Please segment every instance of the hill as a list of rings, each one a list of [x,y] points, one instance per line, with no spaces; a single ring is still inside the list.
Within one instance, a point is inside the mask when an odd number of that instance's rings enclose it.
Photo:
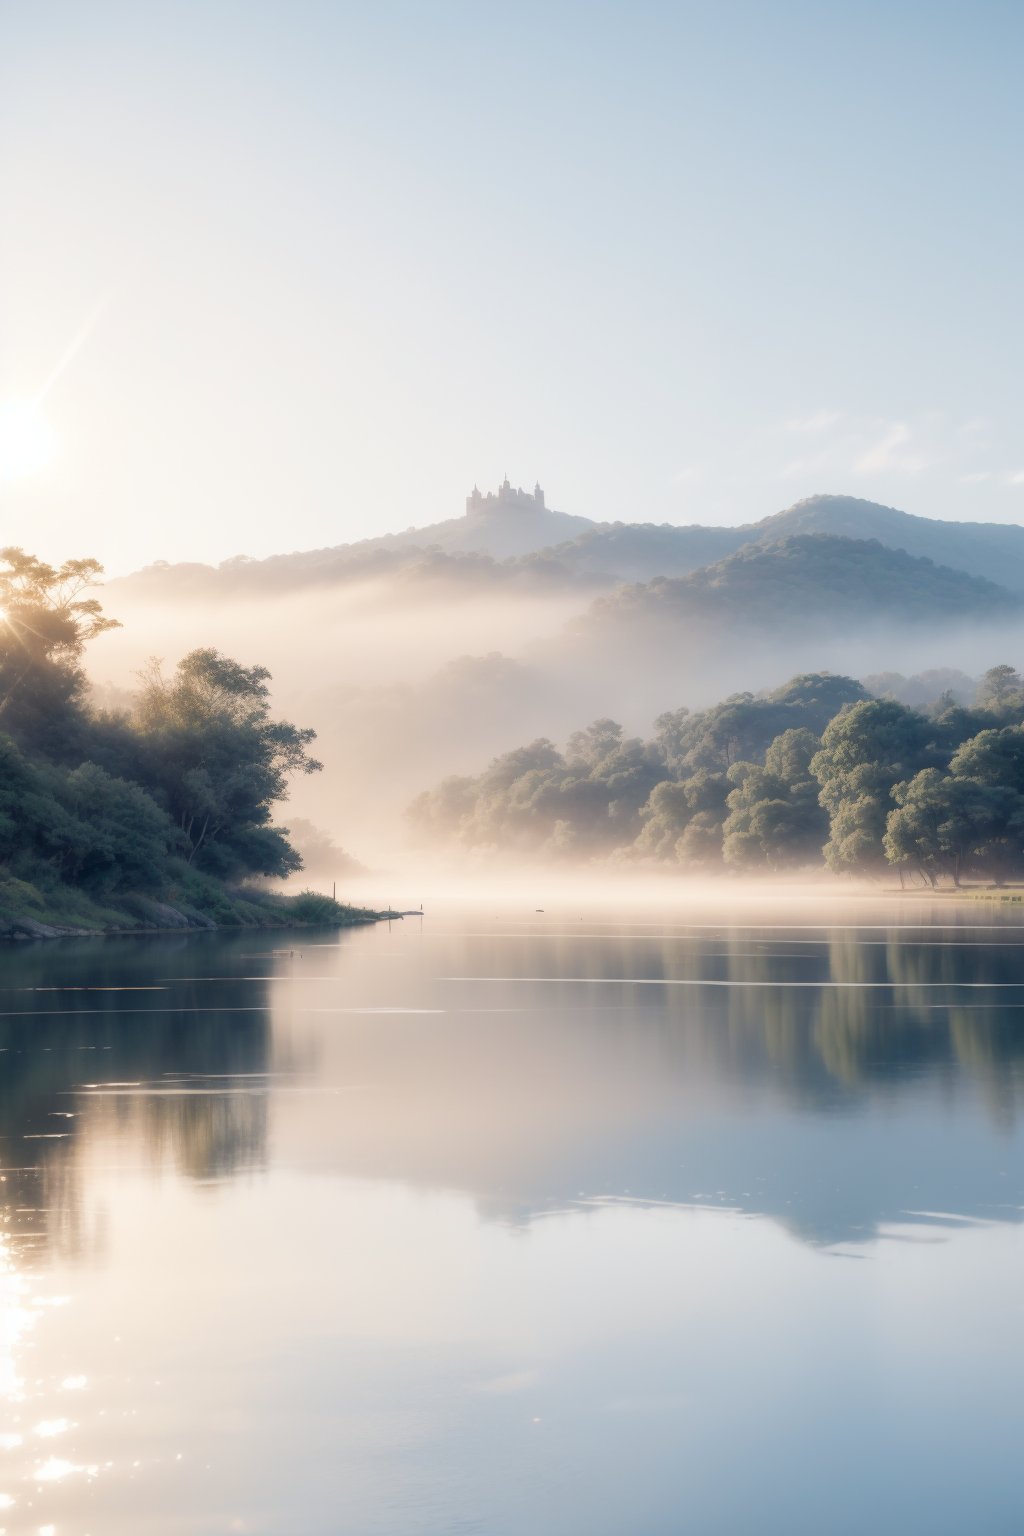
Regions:
[[[590,518],[546,508],[543,492],[538,484],[532,494],[512,487],[506,478],[496,493],[481,494],[476,488],[467,499],[465,516],[420,528],[411,527],[404,532],[365,542],[361,547],[392,549],[413,546],[437,548],[448,554],[482,553],[501,560],[531,554],[572,539],[597,526]]]
[[[595,601],[577,627],[597,633],[629,629],[699,627],[702,633],[735,628],[794,634],[812,627],[822,632],[884,619],[897,624],[984,621],[1008,617],[1024,609],[1020,598],[996,584],[887,547],[876,540],[857,540],[819,533],[806,533],[758,544],[748,544],[722,560],[682,578],[659,577],[645,584],[633,584]]]
[[[571,541],[545,552],[565,570],[622,581],[647,581],[657,576],[682,576],[718,561],[748,542],[747,528],[617,522],[610,524],[595,524]]]
[[[564,568],[635,581],[687,575],[744,547],[770,544],[802,534],[823,534],[855,540],[876,540],[881,544],[996,583],[1024,596],[1024,528],[1016,525],[947,522],[918,516],[858,498],[836,495],[815,495],[755,523],[730,527],[630,523],[596,524],[549,553]]]
[[[767,543],[805,533],[820,533],[855,539],[875,539],[885,545],[994,582],[1015,592],[1024,593],[1024,528],[1017,525],[969,522],[950,522],[918,516],[858,498],[839,495],[815,495],[744,529],[751,542]]]
[[[160,561],[108,584],[114,591],[143,589],[150,596],[266,596],[314,586],[325,587],[380,578],[454,583],[462,587],[514,582],[543,585],[611,585],[619,575],[602,577],[600,565],[575,556],[567,563],[558,558],[558,548],[573,549],[572,539],[597,526],[589,519],[547,508],[539,485],[532,494],[511,487],[507,479],[496,493],[481,494],[476,488],[467,499],[464,517],[352,543],[255,559],[239,555],[214,566],[193,562],[168,563]]]
[[[405,545],[355,544],[255,559],[239,556],[215,566],[191,562],[158,562],[105,585],[118,601],[129,595],[155,600],[266,599],[301,590],[315,589],[334,591],[367,582],[382,582],[398,596],[403,590],[435,588],[443,596],[513,588],[542,592],[560,588],[602,589],[615,584],[618,578],[599,575],[581,562],[571,565],[560,560],[557,549],[547,549],[513,558],[498,559],[473,551],[454,553],[410,542]]]
[[[755,523],[729,527],[617,522],[604,524],[546,507],[539,485],[532,494],[512,488],[506,480],[496,493],[470,495],[463,517],[374,539],[257,559],[240,556],[216,566],[159,563],[109,585],[143,587],[149,594],[270,595],[314,586],[327,587],[378,577],[457,584],[462,590],[477,585],[604,586],[690,576],[742,550],[764,548],[800,536],[817,535],[878,544],[997,585],[1024,597],[1024,526],[943,522],[849,496],[815,495]]]

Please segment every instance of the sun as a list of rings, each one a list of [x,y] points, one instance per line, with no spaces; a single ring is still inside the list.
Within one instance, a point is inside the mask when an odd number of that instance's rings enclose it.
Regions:
[[[31,476],[45,469],[55,456],[56,442],[51,429],[32,402],[12,402],[0,407],[0,482],[11,482]]]

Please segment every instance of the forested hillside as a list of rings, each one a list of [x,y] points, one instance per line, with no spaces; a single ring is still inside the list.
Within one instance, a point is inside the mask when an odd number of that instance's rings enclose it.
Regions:
[[[743,629],[798,632],[813,624],[822,632],[844,626],[864,626],[880,619],[896,624],[930,625],[1005,618],[1021,611],[1021,599],[993,583],[886,547],[876,541],[846,539],[823,534],[803,534],[764,545],[748,545],[715,564],[678,579],[658,578],[648,583],[622,587],[616,593],[596,600],[579,628],[590,635],[617,643],[620,636],[649,632],[655,639],[682,629],[706,636]]]
[[[855,497],[839,495],[816,495],[805,499],[780,512],[742,530],[751,542],[769,542],[805,533],[820,533],[855,539],[877,539],[882,544],[997,583],[1019,594],[1024,593],[1024,528],[1014,524],[948,521],[920,516]]]

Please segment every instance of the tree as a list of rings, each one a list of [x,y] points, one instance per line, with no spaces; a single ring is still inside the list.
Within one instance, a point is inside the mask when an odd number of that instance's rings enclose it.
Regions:
[[[93,559],[71,560],[56,568],[13,546],[0,549],[0,727],[23,745],[66,761],[73,756],[84,730],[83,696],[86,682],[79,662],[86,643],[119,624],[103,615],[98,599],[83,594],[98,585],[103,567]]]
[[[889,700],[866,700],[837,715],[825,729],[820,749],[810,763],[810,771],[820,786],[820,802],[830,817],[829,838],[824,850],[827,863],[835,870],[870,872],[884,865],[885,853],[883,843],[893,784],[911,776],[940,755],[934,743],[932,723],[913,710]]]
[[[165,876],[168,852],[178,843],[178,835],[171,819],[140,786],[113,777],[93,763],[85,763],[66,775],[57,788],[57,796],[71,817],[59,851],[59,871],[64,880],[101,896],[121,888],[129,891],[158,889]]]
[[[768,746],[763,767],[753,763],[735,764],[727,778],[734,786],[728,797],[729,814],[723,826],[723,856],[726,863],[742,866],[766,866],[774,869],[820,857],[821,846],[828,833],[828,818],[819,803],[817,782],[810,776],[810,764],[821,742],[809,729],[801,728],[785,731]]]
[[[887,857],[893,864],[914,866],[933,886],[944,873],[958,886],[962,875],[977,867],[988,872],[1015,854],[1019,858],[1024,818],[1024,805],[1017,790],[1009,785],[987,784],[976,779],[945,774],[932,767],[893,787],[892,795],[897,807],[888,816],[884,845]]]
[[[977,701],[979,705],[1001,711],[1019,706],[1021,700],[1024,695],[1024,681],[1015,668],[1005,663],[989,669],[983,676],[978,688]]]
[[[621,746],[623,737],[622,726],[613,720],[605,718],[597,720],[583,730],[576,731],[569,738],[566,749],[566,760],[570,766],[584,765],[588,771],[597,767],[609,756]]]
[[[0,736],[0,858],[14,874],[32,879],[59,879],[98,895],[161,885],[165,874],[168,855],[177,843],[176,831],[168,816],[140,786],[113,777],[95,764],[85,763],[71,771],[44,761],[30,762],[9,738]]]
[[[725,776],[702,769],[682,782],[664,781],[655,786],[641,812],[642,829],[636,841],[636,851],[642,855],[686,861],[687,855],[696,855],[704,865],[721,857],[721,830],[728,785]]]
[[[977,855],[982,865],[999,883],[1021,867],[1024,830],[1024,727],[1012,726],[997,730],[985,730],[961,743],[950,761],[951,776],[984,792],[981,798],[987,808],[987,816],[978,835]]]
[[[142,740],[145,778],[173,818],[182,835],[186,858],[217,874],[232,876],[250,872],[279,876],[302,866],[282,831],[269,825],[274,805],[286,799],[289,776],[319,772],[322,765],[308,754],[316,732],[270,718],[269,671],[259,666],[247,668],[211,649],[197,649],[184,657],[169,680],[155,661],[143,675],[137,718]]]
[[[772,740],[788,729],[807,728],[817,736],[841,709],[865,698],[865,689],[856,680],[827,672],[799,674],[777,689],[763,695],[736,694],[709,709],[694,713],[684,709],[664,714],[655,721],[658,748],[672,776],[683,777],[700,768],[725,772],[737,761],[760,761]]]
[[[1024,729],[1017,727],[985,730],[963,741],[950,760],[950,773],[960,778],[970,778],[987,785],[1024,786]]]

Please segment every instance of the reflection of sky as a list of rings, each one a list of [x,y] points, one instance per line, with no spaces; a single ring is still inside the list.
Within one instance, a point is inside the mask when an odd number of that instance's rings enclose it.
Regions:
[[[0,1031],[11,1069],[2,1099],[8,1220],[2,1288],[4,1439],[0,1440],[1,1529],[65,1532],[443,1533],[757,1531],[1011,1529],[1024,1316],[1020,1301],[1022,1166],[1019,1126],[1024,988],[1014,981],[1020,928],[933,930],[901,944],[884,931],[648,930],[601,938],[454,919],[369,930],[278,954],[249,936],[102,948],[101,966],[135,965],[133,984],[163,991],[97,997],[47,1025],[55,995],[31,993],[37,956],[11,956]],[[87,948],[51,953],[60,985],[96,984]],[[742,987],[660,985],[734,978]],[[39,1003],[31,1037],[20,1015]]]
[[[60,1530],[379,1533],[388,1532],[672,1532],[684,1504],[691,1530],[907,1531],[1005,1529],[1015,1507],[1021,1334],[1018,1230],[999,1223],[965,1232],[893,1225],[878,1243],[824,1254],[790,1240],[776,1224],[737,1214],[623,1206],[556,1212],[523,1230],[481,1219],[469,1198],[399,1184],[278,1172],[214,1189],[97,1170],[89,1176],[112,1212],[111,1263],[54,1275],[76,1289],[73,1303],[38,1325],[32,1372],[53,1383],[72,1356],[87,1376],[59,1459],[81,1470],[37,1488],[31,1474],[56,1459],[49,1445],[8,1452],[9,1490]]]

